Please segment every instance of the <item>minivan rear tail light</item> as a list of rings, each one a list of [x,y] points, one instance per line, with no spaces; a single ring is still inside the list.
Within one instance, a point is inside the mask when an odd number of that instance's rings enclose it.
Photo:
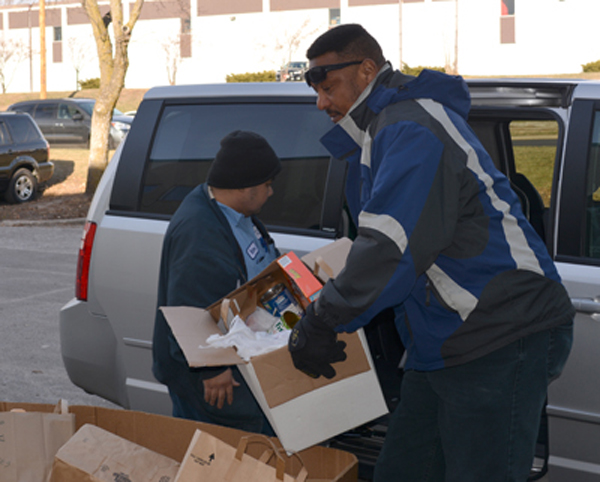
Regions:
[[[76,281],[76,290],[75,295],[78,300],[87,301],[88,295],[89,271],[93,245],[97,224],[93,222],[87,221],[85,225],[80,247],[78,259]]]

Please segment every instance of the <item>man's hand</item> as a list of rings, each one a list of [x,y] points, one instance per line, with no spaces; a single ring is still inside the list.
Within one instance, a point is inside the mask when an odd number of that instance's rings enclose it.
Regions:
[[[231,368],[227,370],[213,378],[203,380],[204,392],[204,400],[212,406],[214,406],[216,402],[218,410],[223,408],[225,399],[230,406],[233,401],[233,388],[241,385],[234,379]]]
[[[336,373],[331,364],[337,362],[343,361],[347,358],[344,350],[346,343],[342,341],[337,341],[337,334],[320,320],[314,311],[314,304],[310,304],[307,308],[305,316],[295,325],[289,338],[288,347],[295,367],[313,378],[317,378],[322,375],[329,379],[334,377]]]

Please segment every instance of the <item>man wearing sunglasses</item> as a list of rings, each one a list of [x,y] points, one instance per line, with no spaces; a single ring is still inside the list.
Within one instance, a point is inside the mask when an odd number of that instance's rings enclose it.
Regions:
[[[335,363],[345,359],[344,346],[335,333],[357,330],[384,309],[395,309],[396,324],[407,353],[400,403],[392,417],[375,473],[375,481],[524,482],[529,474],[548,383],[560,374],[570,350],[574,310],[546,247],[526,219],[506,177],[499,172],[467,123],[471,99],[463,79],[425,70],[417,79],[392,70],[376,40],[359,25],[345,25],[333,28],[318,38],[306,52],[310,62],[305,81],[317,91],[317,105],[337,124],[321,140],[334,157],[348,161],[346,199],[358,232],[344,270],[325,286],[319,299],[308,307],[306,316],[295,326],[288,345],[295,367],[314,377],[335,375]]]

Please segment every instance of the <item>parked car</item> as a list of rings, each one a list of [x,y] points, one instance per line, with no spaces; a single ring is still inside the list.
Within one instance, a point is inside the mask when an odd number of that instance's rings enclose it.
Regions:
[[[10,203],[22,203],[34,199],[39,184],[48,180],[52,177],[54,170],[54,165],[49,159],[49,146],[39,129],[28,114],[12,113],[0,113],[0,191],[4,196],[5,200]]]
[[[345,162],[330,157],[318,140],[332,126],[326,115],[316,109],[314,92],[302,83],[260,83],[161,87],[147,91],[127,139],[116,152],[101,181],[89,211],[79,255],[76,295],[60,312],[61,349],[65,367],[72,381],[83,389],[130,409],[169,414],[171,409],[167,389],[151,376],[151,348],[162,240],[170,218],[186,194],[205,179],[208,167],[219,147],[219,139],[235,129],[253,130],[264,136],[282,159],[283,169],[273,185],[275,193],[260,214],[280,248],[304,254],[347,234],[351,236],[354,228],[344,209]],[[525,213],[545,241],[577,310],[574,347],[562,377],[551,385],[532,478],[540,477],[548,466],[552,482],[597,481],[600,469],[600,400],[597,378],[600,365],[600,220],[600,81],[503,80],[469,80],[472,97],[470,124],[488,150],[497,167],[508,176],[520,198]],[[384,311],[366,329],[388,406],[393,409],[399,398],[402,347],[388,315]],[[363,475],[372,467],[385,433],[385,418],[329,442],[358,454]]]
[[[91,123],[95,99],[79,98],[69,98],[67,99],[55,99],[23,101],[10,105],[7,110],[25,112],[31,115],[48,141],[53,144],[73,144],[89,146],[90,141]],[[130,129],[133,117],[124,115],[120,110],[114,109],[109,136],[109,149],[115,149],[122,141]]]
[[[281,69],[276,72],[276,81],[280,82],[281,81],[304,81],[304,74],[308,67],[308,63],[305,61],[295,61],[286,63]]]

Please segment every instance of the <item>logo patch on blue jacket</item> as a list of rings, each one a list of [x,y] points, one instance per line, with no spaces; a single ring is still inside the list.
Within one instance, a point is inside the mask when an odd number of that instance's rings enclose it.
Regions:
[[[250,259],[254,260],[258,254],[259,253],[259,249],[255,242],[252,242],[248,247],[246,251]]]

